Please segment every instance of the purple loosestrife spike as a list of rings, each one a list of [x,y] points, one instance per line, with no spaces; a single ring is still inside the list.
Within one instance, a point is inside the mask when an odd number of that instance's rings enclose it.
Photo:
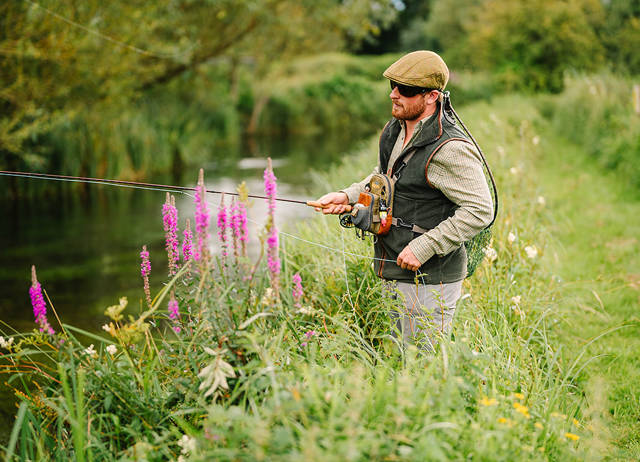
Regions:
[[[239,238],[240,234],[239,225],[239,213],[238,204],[234,197],[232,200],[232,204],[230,210],[231,215],[229,224],[231,229],[233,254],[235,258],[236,263],[238,262],[239,252],[238,245],[239,247]]]
[[[147,250],[146,245],[144,245],[140,253],[141,263],[141,275],[143,279],[144,286],[144,290],[148,307],[151,308],[152,304],[150,292],[149,279],[149,275],[151,271],[151,266],[149,257],[149,253]]]
[[[206,200],[206,191],[203,176],[203,169],[200,169],[199,173],[198,182],[195,193],[195,222],[197,243],[197,247],[193,256],[196,261],[202,260],[207,261],[209,256],[208,241],[209,237],[208,230],[210,218]]]
[[[173,329],[175,333],[180,333],[181,329],[179,325],[180,315],[178,302],[175,298],[175,294],[172,290],[170,300],[168,304],[169,317],[173,320],[174,324]]]
[[[247,223],[247,208],[249,207],[248,190],[245,182],[242,182],[237,188],[239,202],[237,203],[238,211],[237,220],[239,235],[239,239],[241,243],[243,257],[247,257],[248,228]]]
[[[271,158],[268,158],[268,165],[264,172],[264,183],[265,193],[268,198],[268,216],[267,229],[268,233],[267,246],[267,262],[270,273],[271,281],[271,285],[277,295],[279,291],[279,277],[280,269],[278,231],[275,222],[275,207],[277,191],[277,187],[276,178],[273,172]]]
[[[167,192],[166,196],[166,200],[162,210],[166,244],[166,248],[168,257],[168,263],[169,275],[171,276],[175,274],[178,268],[178,262],[179,258],[177,230],[178,228],[178,212],[175,206],[175,198]]]
[[[302,298],[304,293],[303,288],[301,282],[301,276],[296,272],[293,276],[292,280],[293,284],[292,294],[294,302],[294,307],[300,308],[301,306]]]
[[[186,228],[183,235],[182,251],[183,253],[183,260],[185,263],[191,260],[192,256],[192,235],[190,221],[188,218],[186,221]]]
[[[228,254],[227,243],[227,227],[228,223],[227,210],[226,206],[224,202],[224,192],[221,196],[221,200],[217,216],[218,236],[220,242],[221,248],[221,252],[222,264],[224,268],[226,265],[226,259]]]
[[[32,305],[36,323],[40,326],[39,331],[48,333],[52,336],[55,332],[48,322],[46,315],[46,304],[43,297],[41,286],[37,279],[35,266],[32,266],[32,284],[29,290]]]

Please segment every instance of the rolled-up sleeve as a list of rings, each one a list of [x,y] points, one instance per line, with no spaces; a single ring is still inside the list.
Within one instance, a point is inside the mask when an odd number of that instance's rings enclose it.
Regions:
[[[454,214],[434,228],[412,240],[408,246],[420,262],[424,263],[434,255],[446,255],[459,247],[489,225],[493,218],[493,202],[479,153],[472,144],[462,141],[448,141],[433,158],[427,171],[428,179],[432,186],[440,191],[458,207]]]
[[[370,182],[372,175],[379,173],[379,168],[377,165],[370,174],[363,180],[359,182],[354,183],[348,187],[339,191],[345,193],[348,197],[349,203],[352,205],[358,201],[359,194],[365,190],[365,186]]]

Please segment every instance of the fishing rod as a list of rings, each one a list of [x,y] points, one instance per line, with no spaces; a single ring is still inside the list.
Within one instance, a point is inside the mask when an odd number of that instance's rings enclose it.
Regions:
[[[122,180],[62,175],[39,173],[28,172],[8,171],[0,170],[0,175],[18,177],[38,179],[61,180],[83,182],[90,182],[102,184],[154,188],[169,191],[195,191],[196,187],[191,187],[150,183]],[[301,204],[313,207],[325,208],[329,205],[323,205],[315,201],[306,201],[283,198],[275,198],[275,200],[285,202]],[[238,193],[209,189],[205,189],[205,192],[215,194],[224,194],[236,196],[241,195]],[[268,197],[249,193],[246,197],[268,200]]]

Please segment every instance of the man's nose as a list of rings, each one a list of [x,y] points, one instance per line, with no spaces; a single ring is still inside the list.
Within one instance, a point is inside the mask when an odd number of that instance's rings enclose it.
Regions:
[[[391,91],[389,95],[391,99],[398,99],[400,96],[399,92],[396,85]]]

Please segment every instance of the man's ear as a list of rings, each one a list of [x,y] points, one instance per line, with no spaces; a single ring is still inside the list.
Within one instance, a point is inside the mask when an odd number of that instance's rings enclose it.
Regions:
[[[431,91],[427,96],[427,103],[430,104],[434,104],[439,99],[440,93],[439,91]]]

